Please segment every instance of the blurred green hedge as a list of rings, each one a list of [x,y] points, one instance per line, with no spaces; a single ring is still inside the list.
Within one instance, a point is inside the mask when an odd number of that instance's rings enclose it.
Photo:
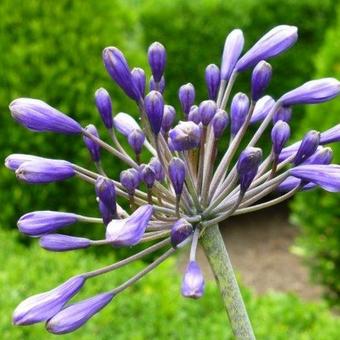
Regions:
[[[333,302],[340,303],[340,227],[340,195],[336,193],[329,193],[320,189],[310,192],[300,193],[294,200],[291,206],[293,210],[293,222],[301,226],[302,234],[298,242],[311,268],[311,273],[314,280],[325,285],[329,288],[328,296]],[[340,79],[340,5],[339,7],[337,21],[334,28],[328,31],[325,43],[320,52],[316,57],[317,77],[326,77],[331,76]],[[313,128],[322,131],[327,129],[339,123],[340,105],[340,98],[336,99],[321,105],[311,106],[302,122],[300,133],[301,137],[305,131]],[[340,163],[340,145],[338,143],[330,145],[334,152],[334,163]]]
[[[137,15],[126,2],[118,0],[84,1],[75,0],[41,1],[2,0],[0,4],[0,44],[1,48],[0,61],[0,106],[1,116],[0,157],[2,161],[9,153],[31,153],[53,158],[63,158],[91,168],[90,158],[80,137],[67,136],[51,134],[40,134],[29,132],[12,120],[8,108],[10,101],[18,97],[29,97],[41,99],[75,118],[84,125],[94,122],[101,129],[102,125],[95,108],[93,97],[95,91],[98,87],[105,86],[112,95],[114,109],[129,112],[135,110],[131,101],[126,98],[107,75],[101,59],[101,53],[104,47],[114,45],[124,50],[132,63],[140,64],[140,50],[138,46]],[[45,186],[30,186],[17,182],[14,174],[1,166],[0,173],[0,200],[1,212],[0,217],[1,227],[12,227],[20,215],[28,211],[50,209],[72,211],[87,214],[97,214],[97,207],[92,187],[76,179],[62,183]],[[116,177],[120,168],[111,157],[106,163],[110,174]],[[100,130],[105,137],[105,129]]]
[[[214,282],[207,282],[205,295],[199,300],[183,299],[180,294],[181,277],[177,271],[174,259],[170,259],[138,283],[119,295],[104,309],[82,328],[74,333],[62,336],[61,339],[103,340],[188,339],[202,340],[211,339],[233,339],[225,311],[222,305],[219,293]],[[65,253],[49,253],[39,248],[36,243],[30,248],[24,247],[16,242],[17,231],[0,230],[0,240],[6,240],[6,247],[0,247],[0,262],[2,266],[0,273],[0,304],[1,308],[0,319],[0,332],[2,340],[26,339],[25,340],[56,339],[56,337],[46,332],[41,324],[23,327],[16,327],[11,324],[11,317],[15,306],[28,296],[53,288],[71,276],[103,266],[115,261],[116,257],[114,251],[105,259],[85,250]],[[296,340],[319,339],[338,339],[340,335],[340,320],[331,314],[323,303],[306,303],[289,294],[270,294],[255,298],[247,289],[242,292],[258,339],[283,340],[288,338]],[[117,271],[88,281],[77,299],[82,299],[113,288],[124,281],[142,268],[142,263],[137,262]]]

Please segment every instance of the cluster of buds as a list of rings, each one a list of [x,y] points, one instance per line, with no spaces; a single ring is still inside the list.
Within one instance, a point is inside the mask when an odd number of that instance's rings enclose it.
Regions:
[[[66,251],[97,246],[130,247],[140,243],[153,242],[149,247],[116,263],[71,278],[54,289],[31,297],[19,304],[14,313],[13,321],[17,326],[45,322],[47,331],[58,334],[72,332],[103,308],[118,294],[140,279],[184,245],[190,245],[190,255],[181,288],[183,297],[198,298],[204,294],[204,278],[196,257],[197,246],[206,229],[232,216],[263,209],[288,199],[297,192],[318,186],[329,191],[340,191],[340,166],[331,164],[333,151],[324,145],[340,140],[340,124],[324,132],[310,131],[298,142],[286,147],[290,134],[289,122],[292,115],[292,107],[297,104],[313,104],[329,100],[340,94],[340,83],[336,79],[328,78],[310,81],[276,99],[264,94],[272,77],[272,69],[267,60],[283,52],[297,41],[297,27],[282,25],[272,29],[241,57],[244,41],[242,30],[236,29],[226,37],[220,68],[213,64],[207,66],[205,73],[208,99],[197,104],[194,86],[189,83],[180,87],[178,94],[181,112],[177,115],[174,107],[166,104],[164,99],[166,51],[162,44],[155,42],[148,48],[148,60],[152,74],[147,87],[145,71],[139,67],[131,70],[122,52],[114,47],[104,48],[103,55],[104,67],[115,82],[137,105],[140,121],[123,112],[113,115],[110,94],[104,89],[98,89],[95,94],[95,103],[112,144],[101,139],[95,126],[82,127],[77,121],[40,100],[23,98],[16,99],[10,105],[11,114],[18,123],[33,131],[82,135],[96,170],[89,170],[69,161],[48,159],[32,155],[12,154],[6,160],[6,165],[21,180],[32,184],[53,182],[77,177],[93,186],[97,199],[100,217],[85,216],[67,212],[41,211],[29,212],[18,220],[18,229],[26,235],[38,238],[42,247],[50,251]],[[114,270],[163,248],[167,248],[156,260],[117,287],[108,287],[107,291],[74,303],[69,302],[84,286],[87,280]],[[61,234],[59,229],[78,223],[105,224],[103,239],[95,240]],[[126,164],[127,169],[121,172],[119,179],[110,179],[100,162],[104,150]],[[227,109],[230,94],[238,75],[253,67],[249,95],[236,93]],[[265,158],[257,144],[264,132],[270,129],[272,149]],[[258,124],[257,130],[251,137],[246,136],[247,127]],[[141,152],[150,155],[149,163],[141,164]],[[122,147],[121,139],[126,137],[129,147]],[[248,145],[241,151],[241,142]],[[224,154],[218,154],[218,149],[224,149]],[[122,207],[121,199],[127,201]]]

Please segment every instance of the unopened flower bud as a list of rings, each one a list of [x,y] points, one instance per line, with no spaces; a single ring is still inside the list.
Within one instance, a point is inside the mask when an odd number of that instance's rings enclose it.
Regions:
[[[111,77],[118,85],[129,97],[138,102],[141,98],[141,94],[133,79],[127,62],[123,54],[120,50],[115,47],[109,47],[104,49],[103,54],[103,60],[107,71]]]
[[[90,240],[86,238],[72,236],[59,234],[48,234],[42,236],[39,241],[41,247],[47,250],[51,251],[60,252],[73,250],[78,249],[88,248],[90,245]]]
[[[153,42],[150,46],[148,50],[148,60],[155,82],[160,82],[161,78],[164,73],[164,71],[166,63],[166,52],[165,48],[162,44],[158,42]]]
[[[145,103],[145,110],[152,130],[155,135],[159,133],[161,128],[164,111],[164,102],[163,97],[161,93],[157,91],[151,91],[145,98],[144,105]]]
[[[181,86],[178,93],[179,98],[181,105],[182,111],[186,114],[184,115],[188,115],[190,110],[191,106],[194,105],[195,97],[195,90],[194,86],[190,83]]]
[[[98,204],[98,208],[104,224],[106,227],[113,219],[117,218],[117,212],[114,211],[112,207],[107,206],[105,203],[100,200],[99,200]]]
[[[208,95],[209,99],[214,100],[216,100],[220,84],[220,71],[218,67],[214,64],[209,64],[211,65],[208,65],[205,71],[205,79],[208,91]]]
[[[12,116],[16,121],[32,131],[43,132],[52,132],[68,134],[80,134],[82,130],[80,124],[71,118],[40,100],[27,98],[19,98],[10,103],[9,107]]]
[[[103,88],[100,88],[96,91],[95,96],[95,100],[97,109],[106,128],[108,129],[112,129],[113,125],[112,108],[112,104],[110,96],[108,92]]]
[[[294,164],[297,165],[301,164],[303,162],[314,153],[317,149],[319,145],[320,139],[320,134],[318,131],[312,130],[308,132],[307,132],[301,142],[298,149],[294,160]]]
[[[255,105],[253,113],[251,117],[250,122],[251,124],[264,120],[264,119],[269,113],[273,107],[275,103],[275,101],[271,96],[267,95],[257,101]]]
[[[317,151],[304,161],[302,164],[325,164],[323,165],[329,164],[332,162],[333,156],[333,152],[331,148],[327,147],[325,148],[320,146]]]
[[[5,160],[5,166],[9,169],[13,171],[17,170],[21,164],[28,161],[41,160],[45,158],[37,156],[32,155],[22,154],[10,154]]]
[[[320,144],[322,144],[322,145],[331,143],[335,142],[340,141],[340,124],[337,124],[337,125],[321,133],[320,138]]]
[[[171,243],[174,248],[179,248],[183,246],[189,241],[190,241],[190,237],[193,233],[193,229],[192,225],[183,218],[182,218],[178,220],[177,220],[172,227],[171,232]]]
[[[165,176],[164,170],[162,165],[158,158],[156,157],[152,157],[150,161],[149,160],[149,165],[153,170],[154,171],[156,180],[160,182],[164,180]]]
[[[142,97],[146,96],[145,95],[146,78],[144,70],[141,68],[137,67],[132,69],[131,74],[132,79],[135,85],[138,89]]]
[[[199,126],[193,122],[189,121],[187,122],[181,122],[175,127],[169,131],[169,137],[172,147],[177,151],[183,151],[192,149],[198,147],[200,143],[201,135],[201,130]]]
[[[262,160],[262,149],[253,147],[249,147],[242,151],[237,163],[237,172],[239,177],[241,193],[244,193],[249,187],[251,183],[257,174],[258,168]]]
[[[131,147],[137,156],[138,155],[141,153],[144,144],[145,138],[145,136],[142,130],[138,129],[134,129],[128,136],[128,142]]]
[[[204,279],[202,272],[197,262],[195,261],[190,261],[186,269],[186,271],[183,278],[181,290],[182,295],[185,297],[196,299],[200,298],[203,295],[205,286]]]
[[[272,76],[272,68],[270,64],[263,60],[256,65],[256,66],[253,71],[252,75],[251,84],[252,100],[256,101],[261,98],[264,94],[268,86]]]
[[[126,137],[128,137],[131,132],[137,129],[137,130],[141,130],[140,126],[138,124],[133,117],[126,113],[120,112],[114,117],[113,122],[115,129],[125,136]]]
[[[235,136],[242,126],[246,119],[247,114],[249,109],[249,100],[247,96],[243,93],[239,92],[234,96],[232,101],[230,110],[231,128],[231,133],[234,137]]]
[[[116,211],[116,192],[115,185],[112,180],[109,179],[101,176],[99,176],[96,181],[95,186],[95,188],[96,194],[100,201],[102,201],[114,214]]]
[[[215,139],[219,139],[222,135],[229,122],[229,118],[227,114],[224,110],[220,109],[218,109],[216,113],[211,122],[215,138]]]
[[[164,132],[168,132],[171,128],[174,122],[176,116],[176,112],[174,107],[170,105],[164,105],[164,112],[162,122],[162,129]]]
[[[275,113],[273,117],[273,121],[274,125],[277,121],[281,120],[287,122],[288,122],[291,120],[292,110],[290,107],[280,107]]]
[[[289,125],[285,122],[280,120],[274,126],[271,132],[271,136],[273,147],[273,151],[276,156],[278,156],[281,152],[285,144],[289,138],[290,136],[290,129]]]
[[[217,106],[215,102],[211,100],[206,100],[202,102],[201,102],[198,108],[200,117],[201,117],[201,121],[203,125],[207,126],[210,122],[214,116],[216,112],[217,108]]]
[[[154,90],[160,92],[162,95],[165,89],[165,79],[163,75],[158,83],[155,82],[153,76],[151,76],[149,84],[149,88],[151,92],[152,91]]]
[[[141,176],[137,170],[132,168],[133,169],[128,169],[121,172],[120,177],[120,181],[123,186],[130,195],[133,195],[135,191],[138,187],[140,185],[141,177]]]
[[[149,188],[151,188],[156,180],[156,175],[154,169],[149,165],[143,165],[141,172],[141,175],[142,179]]]
[[[94,141],[88,137],[84,135],[83,138],[85,144],[91,156],[92,161],[95,162],[99,162],[100,160],[100,146]],[[89,124],[85,129],[87,132],[96,137],[99,138],[99,136],[98,132],[96,128],[93,124]]]
[[[175,157],[170,161],[168,170],[169,172],[169,177],[172,184],[174,188],[176,195],[176,196],[180,196],[182,192],[184,184],[186,173],[185,165],[183,161],[179,158]]]
[[[187,119],[189,120],[187,121],[191,121],[198,125],[200,122],[201,124],[201,115],[197,105],[193,105],[190,109]]]

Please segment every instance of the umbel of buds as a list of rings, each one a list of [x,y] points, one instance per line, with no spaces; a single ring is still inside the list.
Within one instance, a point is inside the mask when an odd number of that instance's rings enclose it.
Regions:
[[[272,76],[272,69],[267,60],[289,49],[297,40],[297,27],[282,25],[272,29],[241,56],[244,45],[244,36],[240,29],[233,30],[226,38],[220,65],[210,64],[206,67],[204,76],[208,96],[198,103],[192,83],[183,84],[178,91],[179,103],[167,103],[162,94],[166,86],[165,70],[167,59],[166,48],[156,41],[148,49],[147,56],[152,76],[147,82],[145,70],[137,67],[131,70],[123,53],[115,47],[106,47],[103,52],[103,62],[110,77],[135,103],[140,117],[134,117],[124,112],[113,112],[109,92],[101,87],[95,93],[95,105],[112,143],[105,142],[93,124],[82,124],[40,100],[23,98],[15,99],[9,106],[11,114],[17,122],[32,131],[81,135],[89,152],[94,168],[90,170],[73,161],[48,159],[34,155],[12,154],[5,159],[5,166],[21,180],[31,184],[51,183],[75,177],[93,186],[93,201],[98,207],[97,216],[85,216],[74,212],[32,211],[19,218],[18,228],[21,233],[39,239],[40,246],[48,251],[63,252],[92,247],[133,247],[141,243],[148,243],[146,247],[132,255],[108,266],[77,275],[54,289],[28,298],[18,305],[13,316],[14,325],[24,325],[45,322],[48,331],[57,334],[69,333],[79,328],[121,293],[154,269],[180,248],[189,244],[190,252],[181,287],[182,296],[197,299],[204,294],[204,276],[196,256],[198,244],[202,245],[219,284],[236,338],[255,338],[217,225],[231,216],[256,211],[284,201],[300,191],[318,187],[331,192],[340,192],[340,166],[332,163],[332,151],[328,144],[340,141],[340,124],[323,131],[308,130],[299,142],[290,144],[290,121],[293,117],[292,106],[298,104],[314,104],[335,98],[340,92],[340,82],[332,78],[312,80],[282,95],[277,99],[265,94]],[[88,280],[119,268],[155,252],[155,260],[119,286],[111,287],[71,304],[70,300],[79,292]],[[89,240],[80,232],[78,236],[68,235],[68,231],[79,222],[101,225],[102,238]],[[250,93],[243,93],[233,89],[239,73],[252,68]],[[113,157],[110,170],[118,169],[117,160],[126,166],[116,178],[110,178],[101,161],[107,154]],[[257,146],[261,137],[266,138],[271,148],[267,155]],[[130,202],[125,210],[118,204],[117,198]],[[249,125],[255,133],[248,132]],[[231,100],[230,93],[236,93]]]

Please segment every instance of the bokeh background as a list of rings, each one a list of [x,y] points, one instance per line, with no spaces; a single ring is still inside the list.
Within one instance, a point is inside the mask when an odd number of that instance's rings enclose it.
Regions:
[[[168,54],[166,101],[178,107],[177,92],[180,85],[190,81],[195,85],[199,100],[205,99],[204,70],[208,63],[219,63],[226,34],[237,26],[244,31],[247,49],[264,33],[277,24],[290,24],[299,26],[299,42],[283,55],[271,60],[274,76],[268,92],[275,97],[313,78],[331,76],[340,78],[340,6],[336,0],[288,0],[279,3],[275,0],[195,0],[127,0],[57,0],[0,0],[0,110],[1,114],[0,155],[2,161],[10,153],[20,152],[71,160],[88,167],[92,166],[81,138],[48,134],[36,134],[25,130],[10,118],[8,103],[17,97],[39,98],[71,115],[84,125],[94,122],[105,135],[93,102],[93,94],[98,87],[107,87],[113,99],[114,111],[137,114],[136,108],[110,80],[102,65],[101,54],[104,47],[114,45],[123,50],[132,66],[141,66],[147,70],[146,51],[149,44],[156,40],[165,44]],[[286,205],[243,219],[234,219],[224,225],[226,242],[230,242],[232,259],[239,274],[249,312],[259,339],[340,339],[339,303],[340,299],[340,196],[316,190],[300,194]],[[40,325],[26,328],[14,328],[11,324],[11,312],[24,297],[52,288],[72,275],[115,261],[127,253],[110,249],[59,254],[53,254],[40,250],[37,243],[20,236],[16,229],[16,220],[24,213],[35,210],[60,210],[95,216],[97,209],[92,187],[76,180],[45,186],[30,186],[17,182],[12,173],[3,167],[0,171],[0,335],[2,339],[52,339]],[[82,329],[74,334],[61,337],[67,339],[188,339],[232,339],[226,316],[215,285],[207,269],[207,294],[200,301],[186,301],[178,294],[186,252],[160,267],[148,277],[120,296]],[[339,122],[340,99],[322,105],[294,108],[293,139],[299,139],[308,129],[315,128],[322,131]],[[100,278],[87,285],[85,295],[90,295],[114,286],[142,267],[144,263],[138,263]],[[105,164],[111,176],[117,177],[121,169],[118,162],[106,159]],[[249,91],[249,74],[243,74],[237,84],[237,91]],[[340,162],[340,147],[334,144],[335,161]],[[100,235],[103,230],[90,230],[92,236]],[[76,226],[78,232],[85,226]]]

